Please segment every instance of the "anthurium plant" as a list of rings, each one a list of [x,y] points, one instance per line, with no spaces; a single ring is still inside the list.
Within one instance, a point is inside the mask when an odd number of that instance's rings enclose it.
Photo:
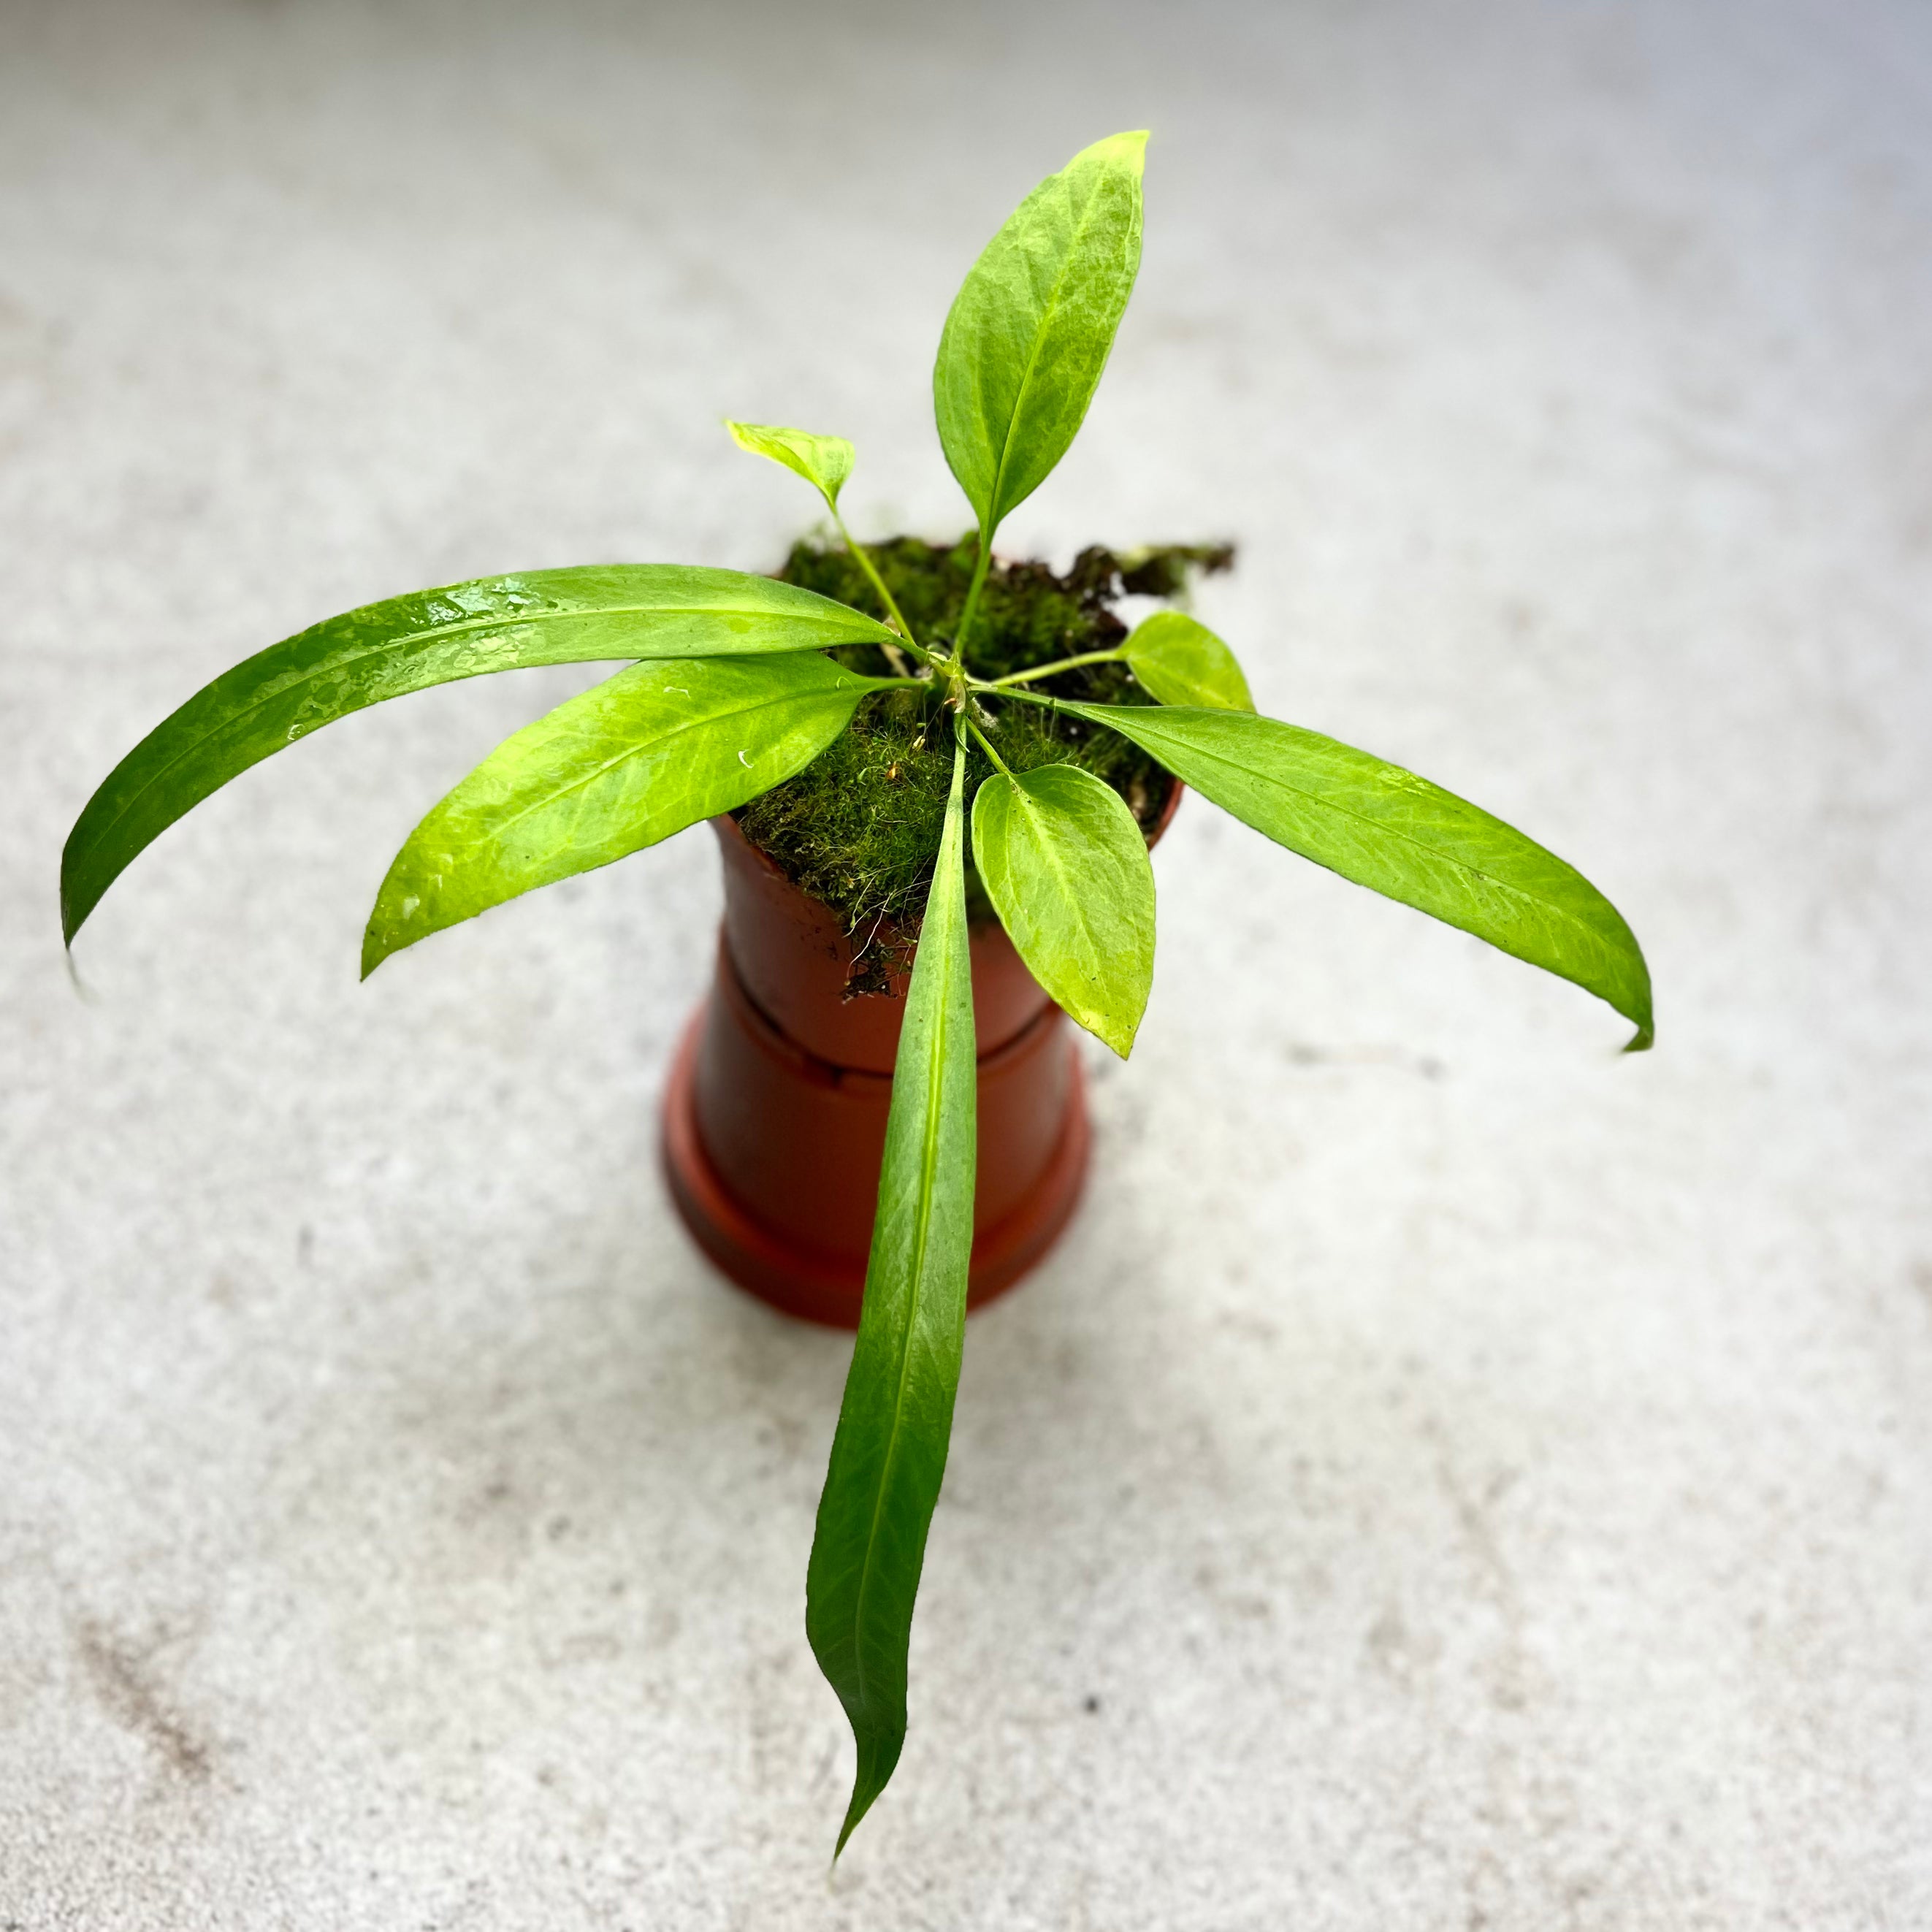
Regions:
[[[872,611],[760,575],[675,563],[546,569],[399,596],[326,621],[247,660],[194,696],[122,760],[85,807],[64,850],[61,904],[69,942],[117,874],[176,819],[250,766],[356,710],[430,686],[512,668],[608,659],[627,666],[509,738],[428,814],[390,866],[367,926],[362,969],[518,894],[617,860],[770,791],[818,760],[869,704],[922,707],[921,754],[950,766],[904,1011],[862,1312],[808,1561],[806,1631],[856,1736],[856,1770],[839,1847],[893,1774],[906,1732],[908,1644],[929,1522],[942,1483],[964,1336],[976,1169],[976,1064],[967,886],[971,872],[1033,975],[1072,1018],[1121,1056],[1130,1051],[1152,982],[1156,894],[1144,830],[1120,794],[1076,753],[1112,733],[1268,839],[1587,989],[1635,1024],[1634,1049],[1653,1036],[1649,977],[1636,939],[1610,902],[1568,865],[1497,818],[1406,770],[1300,727],[1260,715],[1228,646],[1182,610],[1162,610],[1112,646],[986,676],[974,671],[976,630],[1001,521],[1048,478],[1082,426],[1130,295],[1141,256],[1144,134],[1123,133],[1090,146],[1030,194],[980,256],[946,318],[933,378],[938,437],[977,523],[974,566],[964,599],[944,633],[908,622],[875,558],[846,530],[838,506],[854,452],[842,438],[734,422],[730,434],[815,488],[872,594]],[[1082,698],[1102,663],[1123,702]],[[1025,724],[1033,753],[1006,757]]]

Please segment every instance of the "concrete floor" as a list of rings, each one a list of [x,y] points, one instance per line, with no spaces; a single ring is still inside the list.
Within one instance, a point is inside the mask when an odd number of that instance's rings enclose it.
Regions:
[[[1932,13],[1915,4],[1544,4],[674,10],[11,3],[0,34],[0,1924],[52,1928],[1886,1928],[1932,1926]],[[1132,1067],[1095,1066],[1099,1167],[1064,1248],[1022,1292],[976,1320],[914,1646],[914,1730],[896,1784],[828,1879],[850,1747],[801,1634],[804,1565],[846,1352],[721,1286],[674,1223],[654,1167],[654,1100],[713,943],[716,862],[702,834],[520,902],[355,981],[360,926],[388,856],[422,810],[497,739],[585,679],[541,673],[424,696],[328,732],[234,784],[140,861],[62,963],[53,883],[64,829],[117,755],[207,676],[317,616],[404,588],[510,568],[629,556],[768,567],[811,507],[802,488],[728,446],[724,412],[850,433],[862,530],[958,528],[925,386],[944,307],[974,252],[1031,182],[1102,132],[1153,126],[1145,272],[1081,448],[1010,528],[1012,549],[1233,535],[1244,562],[1202,607],[1243,653],[1263,706],[1402,760],[1523,824],[1601,884],[1645,940],[1658,986],[1658,1052],[1621,1060],[1622,1025],[1587,998],[1274,850],[1195,801],[1162,850],[1160,982]]]

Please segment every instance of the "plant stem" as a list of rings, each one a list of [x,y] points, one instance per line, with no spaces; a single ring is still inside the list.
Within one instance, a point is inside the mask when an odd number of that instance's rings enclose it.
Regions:
[[[1029,682],[1089,664],[1120,661],[1125,654],[1123,646],[1080,654],[1055,662],[1008,674],[978,688],[998,689]]]
[[[922,662],[931,662],[930,656],[919,645],[908,624],[868,552],[853,538],[835,503],[830,506],[834,521],[849,551],[861,566],[901,633],[905,644]],[[888,644],[883,647],[899,672],[903,673],[906,667],[896,647]]]
[[[990,567],[991,550],[989,533],[982,528],[980,534],[979,548],[974,573],[953,641],[953,653],[956,659],[963,668],[967,637]]]
[[[962,712],[961,716],[974,737],[976,739],[994,764],[1001,773],[1010,780],[1012,774],[983,731],[976,723]]]

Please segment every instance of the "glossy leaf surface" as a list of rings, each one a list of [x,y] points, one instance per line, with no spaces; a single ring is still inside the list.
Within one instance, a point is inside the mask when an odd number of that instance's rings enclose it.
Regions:
[[[1072,1018],[1125,1058],[1129,1054],[1151,988],[1155,943],[1155,885],[1144,835],[1120,794],[1090,772],[1070,764],[1054,764],[1011,776],[994,772],[975,795],[972,826],[974,863],[1017,952],[1040,985]]]
[[[1265,836],[1349,879],[1430,914],[1596,994],[1638,1028],[1629,1051],[1649,1047],[1654,1030],[1649,973],[1634,936],[1612,904],[1570,866],[1502,821],[1411,772],[1312,732],[1250,713],[1203,709],[1104,706],[1062,702],[1061,709],[1122,732],[1187,783]]]
[[[1135,628],[1123,648],[1125,659],[1139,683],[1162,705],[1253,711],[1255,708],[1244,675],[1233,652],[1221,638],[1184,612],[1167,610],[1154,614]]]
[[[964,882],[963,753],[956,748],[952,788],[897,1051],[879,1195],[860,1321],[819,1510],[808,1576],[807,1634],[821,1669],[844,1706],[856,1743],[856,1772],[838,1850],[890,1778],[905,1738],[908,1639],[929,1522],[941,1485],[962,1357],[975,1185],[976,1065]]]
[[[836,508],[838,493],[850,474],[855,459],[854,447],[848,440],[778,426],[754,424],[727,419],[725,427],[740,448],[764,457],[793,471],[819,490],[830,508]]]
[[[118,874],[169,825],[242,771],[333,721],[386,699],[484,673],[564,662],[808,651],[847,642],[891,640],[892,634],[857,612],[812,592],[746,572],[681,566],[638,565],[565,568],[478,580],[389,599],[326,620],[248,659],[196,694],[124,758],[92,796],[70,832],[62,859],[63,932],[69,941]]]
[[[1030,194],[982,252],[957,295],[944,326],[934,374],[934,405],[939,434],[947,460],[988,538],[1006,513],[1037,488],[1065,453],[1084,418],[1132,290],[1141,254],[1144,131],[1114,135],[1087,148]]]
[[[447,795],[412,832],[384,880],[364,938],[363,975],[396,951],[528,890],[614,861],[713,814],[733,808],[803,769],[846,725],[860,699],[879,685],[813,653],[753,659],[721,658],[643,663],[619,673],[512,736]]]

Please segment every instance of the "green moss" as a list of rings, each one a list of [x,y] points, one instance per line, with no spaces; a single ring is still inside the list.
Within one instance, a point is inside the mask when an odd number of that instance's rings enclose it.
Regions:
[[[836,910],[854,934],[894,926],[916,928],[937,853],[951,774],[952,734],[938,703],[926,693],[905,690],[867,700],[848,730],[807,770],[735,814],[742,830],[805,890]],[[1227,547],[1170,547],[1120,556],[1098,548],[1084,551],[1064,578],[1037,562],[994,565],[967,649],[972,671],[988,678],[1118,644],[1126,632],[1111,605],[1125,587],[1149,595],[1174,596],[1193,568],[1225,569],[1233,556]],[[1118,734],[1019,701],[988,703],[988,735],[1016,771],[1057,761],[1076,761],[1114,787],[1145,826],[1157,819],[1173,781],[1152,759]],[[949,547],[904,536],[873,548],[873,556],[921,641],[951,640],[973,572],[976,539],[970,535]],[[883,618],[884,614],[862,571],[844,548],[807,542],[796,544],[779,576]],[[1045,694],[1106,704],[1149,702],[1123,664],[1083,667],[1032,687]],[[838,653],[856,669],[882,674],[891,668],[871,646]],[[968,802],[992,766],[975,745],[967,766]],[[968,869],[969,908],[977,919],[991,916],[982,890]]]

